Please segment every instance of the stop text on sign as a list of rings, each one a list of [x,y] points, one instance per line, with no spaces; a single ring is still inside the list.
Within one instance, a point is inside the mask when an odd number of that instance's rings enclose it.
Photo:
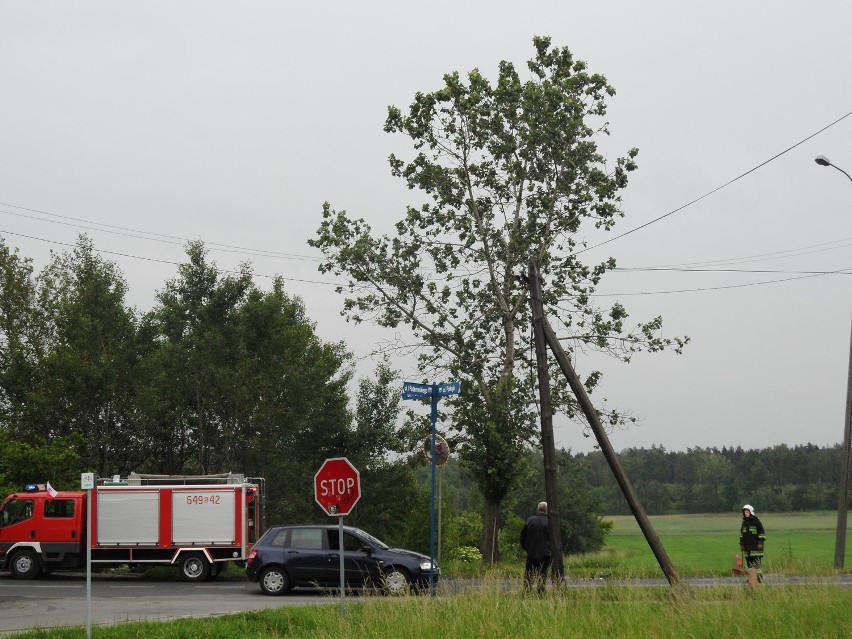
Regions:
[[[327,496],[344,495],[353,491],[356,483],[354,478],[350,477],[349,478],[327,479],[319,481],[320,496]]]

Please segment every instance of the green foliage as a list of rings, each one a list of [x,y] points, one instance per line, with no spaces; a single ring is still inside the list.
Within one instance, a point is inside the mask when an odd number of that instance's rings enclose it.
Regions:
[[[474,564],[482,561],[482,554],[476,546],[459,546],[448,552],[448,557],[454,561],[466,564]]]
[[[80,449],[79,436],[73,435],[63,438],[57,438],[47,442],[37,442],[33,444],[12,438],[7,430],[0,429],[0,499],[9,493],[22,490],[25,484],[51,482],[52,486],[60,490],[74,488],[72,481],[79,462],[79,457],[75,451]]]
[[[3,303],[0,307],[0,342],[6,345],[0,372],[1,426],[18,439],[35,447],[58,438],[74,446],[80,469],[95,470],[101,474],[139,456],[141,445],[132,426],[134,365],[136,357],[135,316],[125,305],[126,284],[116,266],[101,259],[87,238],[81,237],[73,250],[53,256],[47,267],[34,279],[29,261],[20,259],[2,246],[0,261],[4,270]]]
[[[595,551],[601,548],[611,525],[599,517],[603,512],[602,507],[601,492],[591,487],[584,476],[584,464],[573,457],[568,451],[557,451],[557,491],[559,498],[558,510],[563,551],[568,555]],[[527,454],[525,472],[523,478],[511,495],[512,511],[516,517],[524,520],[535,512],[536,506],[544,497],[543,459],[540,454],[531,451]],[[514,539],[514,545],[519,544],[517,535]]]
[[[456,549],[479,546],[482,535],[483,526],[481,517],[478,513],[467,511],[448,519],[444,528],[445,532],[443,536],[444,547],[448,554],[453,554]]]
[[[525,522],[521,517],[511,511],[505,518],[503,525],[500,531],[500,544],[502,559],[509,561],[514,561],[518,562],[525,560],[526,554],[519,542],[520,538],[520,532]]]
[[[788,512],[836,508],[838,501],[838,483],[841,472],[841,445],[823,447],[807,444],[791,447],[779,445],[759,450],[744,450],[740,447],[706,448],[692,448],[682,452],[670,452],[661,447],[626,449],[619,454],[619,458],[643,505],[649,514],[720,512],[738,511],[742,504],[751,503],[760,511]],[[625,514],[629,509],[601,453],[594,452],[574,456],[583,465],[585,480],[600,492],[603,500],[602,513]]]

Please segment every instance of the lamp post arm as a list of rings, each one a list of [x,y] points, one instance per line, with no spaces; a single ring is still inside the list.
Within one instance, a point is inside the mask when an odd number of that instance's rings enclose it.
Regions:
[[[833,164],[829,164],[828,166],[830,166],[836,169],[842,173],[851,181],[852,181],[852,176],[844,170],[837,166]]]

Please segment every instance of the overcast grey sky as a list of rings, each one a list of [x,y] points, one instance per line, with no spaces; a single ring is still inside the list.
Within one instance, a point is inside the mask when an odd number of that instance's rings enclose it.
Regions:
[[[592,244],[640,226],[716,189],[852,112],[852,3],[839,0],[690,3],[681,1],[393,2],[50,1],[0,1],[0,236],[42,267],[50,250],[65,250],[83,231],[122,269],[130,286],[130,303],[147,311],[164,281],[175,276],[186,238],[203,238],[219,268],[230,269],[249,259],[263,288],[274,273],[287,277],[289,290],[302,297],[324,340],[344,339],[359,358],[369,354],[383,331],[345,324],[338,316],[341,303],[305,241],[315,234],[324,200],[385,231],[417,197],[389,174],[386,157],[409,146],[381,131],[388,105],[407,107],[415,92],[439,89],[443,73],[478,68],[493,79],[501,58],[524,70],[534,35],[550,35],[557,46],[567,46],[618,90],[609,108],[610,137],[599,142],[610,160],[637,145],[639,165],[623,198],[626,217],[609,236],[587,236]],[[842,439],[852,313],[852,185],[842,173],[812,162],[821,153],[852,174],[852,115],[729,186],[641,230],[587,252],[590,262],[616,256],[620,267],[697,265],[717,272],[640,271],[611,273],[601,288],[601,305],[620,299],[637,321],[663,314],[666,335],[689,335],[693,340],[683,355],[638,356],[628,367],[577,353],[580,374],[601,366],[607,376],[593,401],[634,411],[642,425],[610,435],[616,449],[657,444],[673,450],[716,445],[835,444]],[[558,427],[557,444],[580,451],[592,447],[573,423]],[[400,361],[404,373],[414,375],[411,362]],[[722,268],[770,272],[718,272]],[[358,370],[373,370],[368,357]]]

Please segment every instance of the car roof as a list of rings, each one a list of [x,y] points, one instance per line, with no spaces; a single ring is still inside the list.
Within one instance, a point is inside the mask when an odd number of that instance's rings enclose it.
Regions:
[[[339,525],[333,524],[299,524],[297,525],[278,525],[270,526],[269,529],[274,529],[278,530],[285,529],[300,529],[317,528],[331,530],[337,530]],[[361,531],[358,528],[350,526],[343,526],[343,529],[347,531]]]

